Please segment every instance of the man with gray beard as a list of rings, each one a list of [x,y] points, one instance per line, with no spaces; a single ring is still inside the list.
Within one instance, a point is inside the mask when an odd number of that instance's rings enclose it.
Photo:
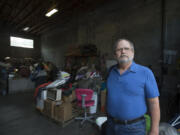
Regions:
[[[130,41],[126,39],[119,39],[116,43],[114,48],[114,52],[116,60],[117,60],[118,64],[112,68],[109,74],[107,81],[107,110],[108,116],[106,134],[109,135],[144,135],[146,134],[144,114],[147,112],[147,106],[151,117],[151,129],[148,135],[159,135],[160,108],[159,105],[159,93],[156,81],[152,71],[148,68],[141,65],[137,64],[133,61],[134,57],[134,44]]]

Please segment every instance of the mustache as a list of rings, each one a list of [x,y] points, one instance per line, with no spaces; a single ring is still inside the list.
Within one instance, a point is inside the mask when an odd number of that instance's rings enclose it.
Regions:
[[[129,56],[122,54],[124,55],[119,56],[121,57],[125,57],[123,56],[127,57]]]

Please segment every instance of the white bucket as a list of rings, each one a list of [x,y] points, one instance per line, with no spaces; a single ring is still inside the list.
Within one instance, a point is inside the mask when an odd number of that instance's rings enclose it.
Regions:
[[[96,119],[96,123],[101,130],[102,125],[107,119],[107,117],[99,117]]]
[[[94,99],[94,105],[90,107],[89,112],[91,114],[92,114],[96,113],[97,107],[97,100],[98,102],[97,92],[94,92],[92,98],[93,101]]]
[[[46,100],[47,98],[47,90],[43,90],[41,93],[41,99]]]

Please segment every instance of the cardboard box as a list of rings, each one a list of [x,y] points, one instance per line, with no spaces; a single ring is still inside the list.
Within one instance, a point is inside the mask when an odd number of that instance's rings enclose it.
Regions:
[[[68,95],[70,96],[63,96],[63,101],[67,103],[73,102],[72,101],[72,94]]]
[[[62,101],[53,101],[49,99],[45,100],[44,101],[44,114],[51,118],[54,118],[54,111],[56,106],[62,104]]]
[[[74,89],[72,92],[72,101],[76,100],[76,96],[75,91]]]
[[[65,94],[62,98],[62,100],[65,102],[71,102],[75,100],[76,100],[75,90],[74,90],[71,92],[73,93],[68,96],[65,96]]]
[[[105,106],[106,108],[106,90],[102,90],[104,91],[101,91],[101,112],[105,113],[104,112],[106,111]]]
[[[64,103],[66,102],[62,103],[61,105],[57,105],[54,109],[55,109],[54,112],[54,118],[55,120],[63,122],[71,119],[72,117],[72,104],[69,102]]]

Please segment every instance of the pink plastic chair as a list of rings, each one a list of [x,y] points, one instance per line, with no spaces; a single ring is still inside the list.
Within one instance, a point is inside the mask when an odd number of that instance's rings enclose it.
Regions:
[[[77,117],[74,119],[78,120],[82,120],[81,122],[81,126],[86,120],[92,122],[93,122],[92,120],[93,116],[87,116],[87,113],[86,108],[89,107],[93,106],[94,104],[94,100],[92,100],[93,92],[95,92],[91,89],[84,89],[78,88],[80,89],[76,89],[75,91],[77,99],[78,105],[79,106],[83,108],[84,110],[84,117]]]

